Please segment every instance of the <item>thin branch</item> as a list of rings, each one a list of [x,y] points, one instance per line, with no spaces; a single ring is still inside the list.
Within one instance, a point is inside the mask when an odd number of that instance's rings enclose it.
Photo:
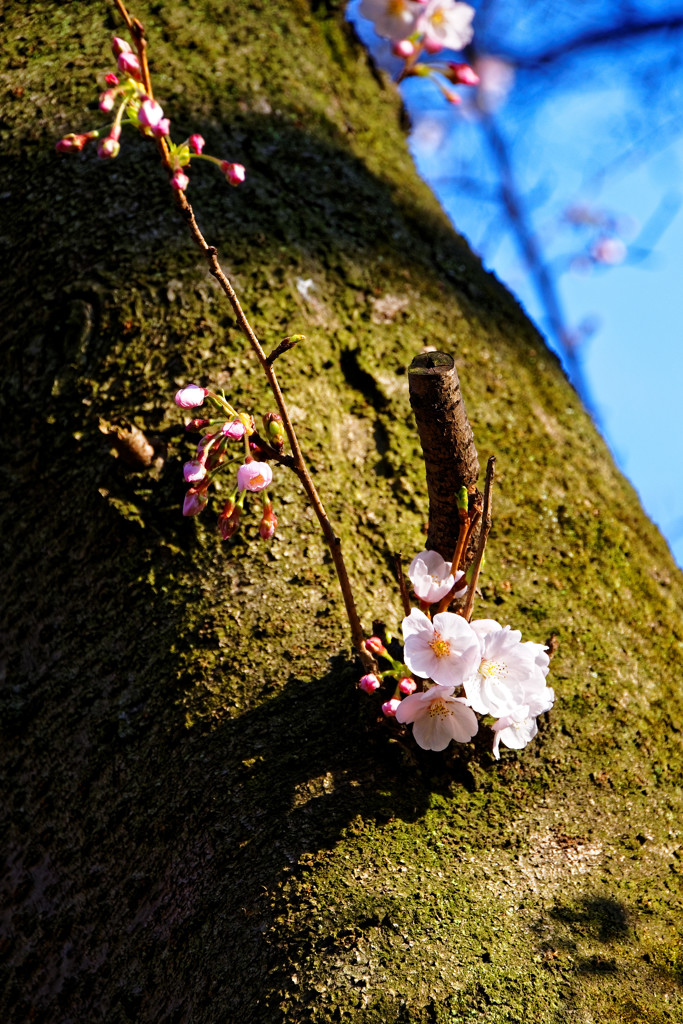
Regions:
[[[409,616],[411,611],[411,607],[402,566],[402,558],[400,553],[394,554],[394,563],[403,607],[405,616]]]
[[[495,457],[491,455],[487,464],[482,521],[477,550],[473,563],[472,576],[465,603],[461,612],[468,622],[471,618],[477,586],[487,540],[492,524],[491,512],[493,483],[495,471]]]
[[[366,669],[376,670],[377,664],[365,647],[364,634],[356,608],[342,552],[340,539],[336,536],[306,464],[275,372],[245,314],[231,283],[219,263],[217,249],[207,243],[198,225],[191,205],[182,191],[176,193],[178,204],[195,241],[206,257],[210,272],[218,282],[231,305],[239,326],[257,357],[277,404],[292,453],[292,469],[300,480],[317,517],[331,554],[341,589],[354,646]],[[143,25],[136,19],[131,19],[122,0],[113,0],[133,36],[142,66],[144,85],[151,98],[152,93],[146,57],[146,44]],[[165,167],[170,170],[168,149],[161,139],[160,149]]]
[[[561,348],[571,381],[589,413],[596,419],[596,415],[575,346],[571,345],[569,332],[555,283],[545,263],[542,251],[533,228],[527,218],[514,175],[506,142],[492,115],[482,116],[481,123],[498,167],[500,182],[500,196],[540,299],[546,312],[552,333]]]

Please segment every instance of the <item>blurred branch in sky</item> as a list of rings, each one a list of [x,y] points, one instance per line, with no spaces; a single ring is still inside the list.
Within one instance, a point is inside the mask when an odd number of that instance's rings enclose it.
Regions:
[[[676,543],[669,526],[683,516],[683,486],[673,486],[671,468],[683,447],[683,419],[671,415],[679,407],[683,290],[680,286],[680,252],[683,242],[683,0],[586,0],[558,5],[547,0],[483,0],[475,4],[474,37],[464,55],[482,79],[477,89],[461,89],[461,105],[453,107],[427,78],[409,77],[400,85],[412,126],[410,144],[419,169],[434,189],[451,220],[489,267],[514,291],[562,359],[570,378],[606,435],[623,469],[630,475],[651,514],[668,531],[680,562],[683,558],[683,537]],[[349,14],[378,64],[395,75],[401,68],[386,40],[380,40],[357,14],[359,0],[352,0]],[[432,59],[438,63],[456,56],[440,53]],[[636,407],[645,411],[641,419],[632,415]]]

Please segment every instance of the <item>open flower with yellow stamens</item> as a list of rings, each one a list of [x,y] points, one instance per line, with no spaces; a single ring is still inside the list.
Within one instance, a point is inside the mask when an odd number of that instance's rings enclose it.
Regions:
[[[453,689],[463,684],[464,680],[476,672],[481,659],[479,641],[470,624],[461,616],[448,612],[436,613],[432,622],[424,612],[413,608],[402,624],[404,640],[404,661],[413,674],[423,678],[430,678],[437,683]]]
[[[517,713],[520,708],[528,704],[531,697],[541,695],[546,690],[544,668],[547,664],[547,656],[540,644],[522,642],[520,631],[502,626],[494,620],[484,619],[472,622],[471,627],[478,639],[481,647],[481,660],[474,673],[465,680],[465,690],[470,706],[480,714],[489,714],[496,718],[502,718]]]
[[[425,691],[413,694],[403,699],[395,712],[396,720],[403,724],[413,722],[413,735],[417,743],[425,749],[436,750],[443,750],[452,739],[458,742],[469,742],[478,731],[478,720],[463,698],[454,697],[451,686],[435,685]]]

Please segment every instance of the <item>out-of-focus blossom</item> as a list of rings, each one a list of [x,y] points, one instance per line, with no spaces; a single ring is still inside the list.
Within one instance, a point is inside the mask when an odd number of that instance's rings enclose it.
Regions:
[[[422,4],[413,0],[362,0],[359,10],[361,16],[371,21],[377,34],[394,41],[401,41],[412,35],[416,28],[418,18],[424,9]]]
[[[473,8],[468,4],[451,0],[430,0],[423,9],[418,21],[417,30],[424,34],[424,44],[430,53],[442,48],[461,50],[470,42],[474,34],[472,23],[475,12]]]

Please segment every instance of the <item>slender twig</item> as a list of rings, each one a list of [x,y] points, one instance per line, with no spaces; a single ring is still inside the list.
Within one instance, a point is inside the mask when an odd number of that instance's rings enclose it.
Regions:
[[[473,563],[471,580],[464,605],[460,613],[470,622],[474,603],[475,595],[487,540],[492,522],[491,514],[493,482],[495,470],[495,456],[490,456],[487,465],[481,528],[477,549]]]
[[[458,537],[456,546],[452,561],[451,575],[455,576],[458,570],[465,546],[469,531],[470,519],[468,509],[458,509],[459,528]]]
[[[365,647],[364,634],[356,608],[341,548],[341,541],[334,531],[306,464],[275,372],[243,310],[230,281],[219,263],[217,249],[207,243],[198,225],[191,205],[183,192],[179,190],[176,194],[178,204],[195,241],[206,257],[210,272],[216,279],[231,305],[240,329],[247,339],[263,370],[279,410],[292,453],[292,470],[298,477],[314,510],[331,554],[341,590],[355,648],[365,668],[376,671],[377,663]],[[143,83],[151,98],[152,90],[146,55],[146,42],[143,25],[136,19],[131,18],[122,0],[113,0],[133,37],[141,64]],[[168,148],[162,138],[159,147],[165,167],[171,171]]]
[[[410,600],[405,581],[402,564],[402,558],[400,553],[394,554],[394,563],[404,612],[405,616],[409,616],[411,611]]]

